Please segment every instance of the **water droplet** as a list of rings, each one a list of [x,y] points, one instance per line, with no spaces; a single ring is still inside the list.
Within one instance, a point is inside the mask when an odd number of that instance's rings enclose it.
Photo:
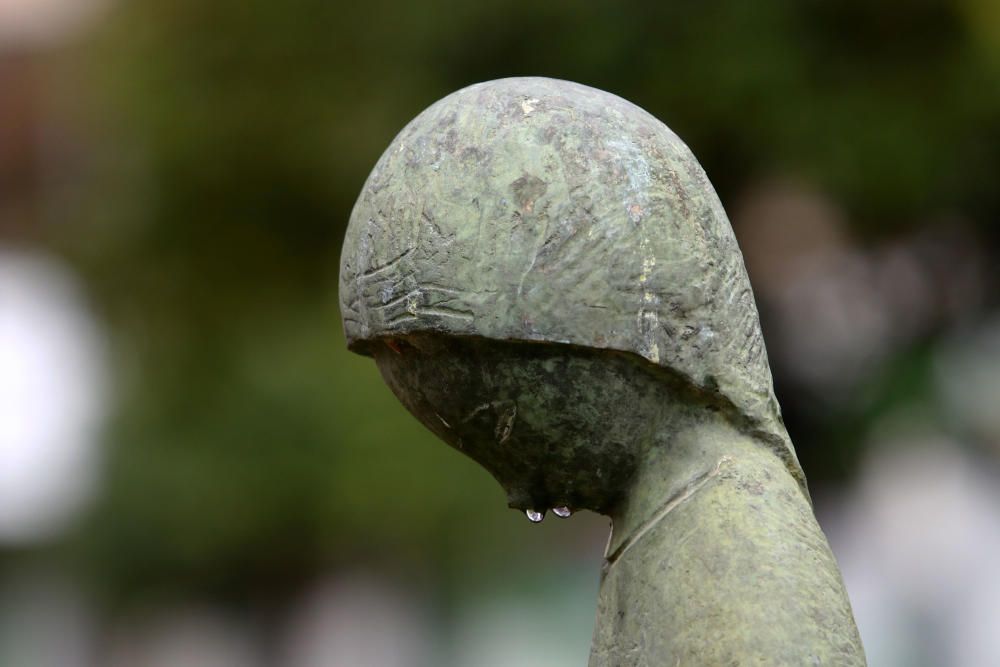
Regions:
[[[525,513],[527,517],[530,521],[534,523],[538,523],[542,521],[544,517],[544,513],[533,509],[528,509]]]
[[[568,506],[564,506],[553,507],[552,512],[559,517],[563,518],[567,518],[571,516],[572,511]]]

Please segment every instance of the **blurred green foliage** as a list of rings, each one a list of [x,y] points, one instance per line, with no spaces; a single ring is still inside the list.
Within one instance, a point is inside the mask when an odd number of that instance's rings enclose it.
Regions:
[[[385,390],[372,363],[345,352],[335,303],[339,247],[354,199],[378,156],[398,130],[429,103],[466,84],[506,75],[542,75],[571,79],[623,95],[665,121],[690,144],[727,202],[750,180],[776,172],[801,175],[845,203],[863,236],[892,234],[937,211],[959,210],[985,226],[1000,214],[1000,30],[988,26],[991,0],[891,2],[781,0],[689,2],[389,2],[150,0],[120,4],[83,59],[65,66],[84,80],[96,153],[77,220],[55,240],[82,270],[112,337],[120,406],[108,434],[106,487],[80,538],[103,586],[125,597],[193,588],[238,596],[249,587],[281,590],[327,566],[374,557],[419,563],[443,577],[452,563],[497,564],[510,558],[510,541],[541,547],[559,531],[526,534],[487,474],[424,433]],[[792,413],[799,434],[824,423],[822,418]]]

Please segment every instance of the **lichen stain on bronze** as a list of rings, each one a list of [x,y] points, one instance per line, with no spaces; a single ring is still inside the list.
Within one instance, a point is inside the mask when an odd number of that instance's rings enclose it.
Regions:
[[[532,212],[536,201],[547,192],[547,184],[539,178],[530,174],[526,173],[511,183],[511,188],[519,207],[523,212],[528,213]]]

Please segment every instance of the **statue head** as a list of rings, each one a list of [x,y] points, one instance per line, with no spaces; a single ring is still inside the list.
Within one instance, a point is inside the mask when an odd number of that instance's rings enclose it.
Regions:
[[[667,403],[720,413],[776,451],[803,485],[802,474],[780,418],[754,300],[737,243],[718,196],[690,150],[670,129],[642,109],[614,95],[578,84],[543,78],[510,78],[469,86],[435,103],[404,128],[377,162],[352,212],[341,260],[340,303],[348,344],[353,351],[373,356],[396,396],[432,431],[485,466],[506,489],[511,506],[537,512],[544,508],[609,510],[651,445],[650,430]]]

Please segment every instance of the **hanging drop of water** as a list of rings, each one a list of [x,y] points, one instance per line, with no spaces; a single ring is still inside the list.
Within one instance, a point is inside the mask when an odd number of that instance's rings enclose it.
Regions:
[[[564,506],[553,507],[552,512],[559,517],[563,518],[567,518],[571,516],[572,511],[568,506]]]
[[[528,509],[525,513],[527,517],[530,521],[534,523],[538,523],[542,521],[544,517],[544,513],[533,509]]]

